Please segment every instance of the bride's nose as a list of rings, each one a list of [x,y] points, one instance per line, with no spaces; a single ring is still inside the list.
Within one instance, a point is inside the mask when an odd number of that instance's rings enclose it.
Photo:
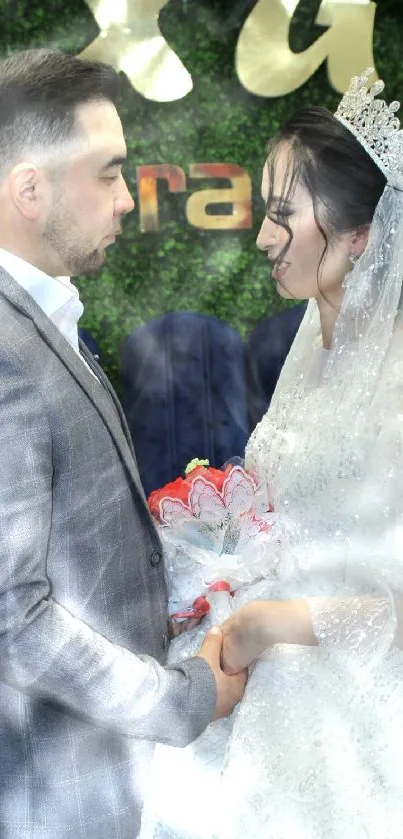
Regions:
[[[262,250],[266,250],[276,245],[278,236],[278,226],[271,220],[266,216],[263,220],[256,242],[257,247]]]

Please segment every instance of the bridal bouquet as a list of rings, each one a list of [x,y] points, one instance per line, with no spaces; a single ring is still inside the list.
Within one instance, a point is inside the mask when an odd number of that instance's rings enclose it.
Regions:
[[[176,622],[191,618],[202,618],[199,624],[175,636],[168,648],[167,665],[173,665],[198,653],[206,631],[213,625],[219,625],[238,607],[241,597],[253,597],[255,588],[266,584],[266,575],[276,574],[278,547],[273,511],[268,510],[255,478],[240,465],[228,465],[222,470],[210,467],[208,462],[195,459],[187,467],[184,476],[151,493],[148,502],[162,541],[171,618]],[[180,749],[157,743],[149,787],[149,793],[143,810],[141,839],[153,839],[157,836],[190,836],[189,824],[197,811],[197,835],[199,839],[216,835],[215,827],[216,815],[221,805],[219,781],[233,724],[233,716],[213,721],[196,740]],[[186,792],[184,796],[184,783],[178,785],[178,777],[186,780]],[[200,809],[200,801],[208,802],[208,806]],[[161,791],[156,800],[155,788]]]
[[[267,548],[269,541],[273,547],[273,511],[260,510],[259,489],[253,477],[240,465],[228,465],[222,470],[210,467],[208,462],[195,459],[186,468],[185,475],[151,493],[148,499],[150,510],[156,522],[164,549],[165,569],[171,619],[179,621],[208,614],[215,593],[224,592],[227,599],[241,587],[263,578],[267,569]]]

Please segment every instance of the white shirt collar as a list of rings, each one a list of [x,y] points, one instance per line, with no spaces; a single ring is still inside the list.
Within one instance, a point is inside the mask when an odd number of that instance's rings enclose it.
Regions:
[[[82,314],[84,309],[77,290],[68,277],[51,277],[36,267],[6,250],[0,248],[0,264],[32,297],[42,310],[52,321],[77,352],[79,351],[78,338],[78,321]]]

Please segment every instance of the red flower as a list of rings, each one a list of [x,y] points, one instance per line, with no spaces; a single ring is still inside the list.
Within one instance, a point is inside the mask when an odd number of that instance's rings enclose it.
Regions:
[[[212,467],[198,466],[193,469],[186,477],[186,481],[190,489],[193,480],[197,477],[201,476],[214,485],[218,491],[222,491],[223,484],[225,479],[233,467],[229,464],[224,470],[218,469]]]
[[[211,467],[197,466],[189,472],[185,478],[180,477],[160,488],[151,492],[148,498],[148,505],[154,518],[160,521],[160,501],[165,497],[176,499],[182,501],[185,506],[188,506],[189,495],[192,485],[194,479],[201,476],[214,485],[218,491],[222,490],[223,484],[232,467],[228,465],[225,470],[222,470]]]
[[[148,504],[152,515],[158,520],[160,520],[160,501],[167,496],[181,500],[187,507],[190,487],[186,479],[179,477],[175,480],[167,484],[161,488],[153,491],[148,498]]]

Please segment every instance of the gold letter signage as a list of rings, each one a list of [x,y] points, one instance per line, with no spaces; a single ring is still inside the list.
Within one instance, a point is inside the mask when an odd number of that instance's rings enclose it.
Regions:
[[[259,0],[242,28],[236,50],[236,68],[241,83],[253,94],[266,97],[284,96],[295,90],[310,78],[323,61],[327,59],[329,80],[336,91],[345,92],[351,77],[358,74],[368,66],[374,66],[372,44],[375,8],[375,3],[365,0],[323,0],[315,22],[330,28],[302,53],[293,53],[289,47],[289,26],[299,0]]]
[[[141,232],[151,232],[159,229],[157,182],[160,179],[167,180],[169,192],[182,192],[186,190],[186,177],[181,167],[170,164],[158,164],[156,165],[143,165],[137,167],[138,196],[139,200],[140,222],[140,228]]]
[[[231,183],[231,188],[208,189],[195,191],[189,198],[186,207],[186,213],[189,223],[196,227],[207,230],[217,230],[250,228],[252,224],[251,207],[251,179],[244,169],[235,164],[206,163],[206,164],[189,164],[189,174],[191,178],[218,178],[229,179]],[[232,204],[232,214],[207,213],[208,206],[227,203]]]
[[[251,180],[247,172],[237,164],[205,163],[203,164],[189,164],[189,176],[193,179],[210,178],[229,180],[231,185],[229,188],[201,189],[191,194],[186,203],[186,218],[192,226],[205,230],[234,230],[252,227],[251,198]],[[162,179],[168,182],[169,191],[174,193],[186,191],[186,175],[181,167],[169,164],[137,166],[137,173],[140,219],[140,228],[142,232],[151,232],[159,229],[157,182]],[[227,214],[212,212],[211,207],[230,203],[232,212]]]
[[[80,55],[91,60],[101,60],[124,72],[135,89],[146,98],[160,102],[177,100],[187,95],[193,87],[192,79],[182,62],[163,37],[158,25],[159,13],[169,0],[85,0],[102,32]]]
[[[297,89],[308,80],[323,62],[327,61],[329,81],[338,92],[345,92],[351,76],[357,75],[367,66],[374,66],[372,42],[376,4],[370,0],[322,0],[315,23],[328,28],[311,46],[301,53],[291,52],[289,45],[289,29],[292,18],[300,0],[258,0],[242,28],[236,50],[235,65],[239,80],[250,93],[264,97],[284,96]],[[159,27],[159,14],[170,0],[85,0],[101,30],[99,35],[81,54],[88,59],[105,61],[126,74],[134,88],[147,99],[160,102],[175,101],[185,96],[192,90],[193,84],[190,74],[164,38]]]

